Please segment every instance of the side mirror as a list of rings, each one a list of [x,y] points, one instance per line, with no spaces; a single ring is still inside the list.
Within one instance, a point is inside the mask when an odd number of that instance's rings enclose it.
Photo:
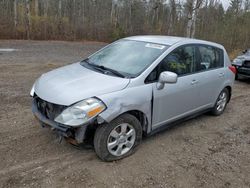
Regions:
[[[164,88],[164,85],[167,83],[176,83],[177,81],[178,75],[176,73],[167,71],[165,71],[161,73],[159,77],[159,79],[157,85],[157,89],[159,89],[159,90]]]

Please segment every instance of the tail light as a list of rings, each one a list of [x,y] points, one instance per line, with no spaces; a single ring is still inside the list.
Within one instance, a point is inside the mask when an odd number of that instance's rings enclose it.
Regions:
[[[231,64],[228,68],[235,74],[237,73],[237,69],[233,66]]]

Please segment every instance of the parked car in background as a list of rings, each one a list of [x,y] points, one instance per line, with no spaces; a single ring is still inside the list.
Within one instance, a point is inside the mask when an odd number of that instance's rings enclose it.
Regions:
[[[87,139],[93,137],[94,148],[97,154],[102,160],[111,161],[123,158],[133,153],[141,141],[143,135],[150,135],[170,125],[175,122],[187,119],[209,111],[215,115],[221,115],[230,99],[235,75],[235,67],[232,66],[227,53],[223,46],[212,42],[179,37],[159,36],[135,36],[119,40],[107,46],[80,62],[56,69],[42,75],[33,85],[30,94],[33,98],[32,110],[35,116],[43,126],[49,126],[72,143],[77,144],[83,143]]]
[[[245,78],[250,78],[250,49],[246,49],[248,50],[244,50],[241,55],[240,55],[233,60],[232,65],[236,67],[237,72],[236,77],[236,79]]]

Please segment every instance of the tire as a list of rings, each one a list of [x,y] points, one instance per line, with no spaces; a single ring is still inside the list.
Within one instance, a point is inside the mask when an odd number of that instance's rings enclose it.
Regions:
[[[239,80],[239,77],[237,73],[235,75],[235,80]]]
[[[123,114],[112,121],[108,124],[106,123],[99,126],[96,131],[94,137],[94,146],[97,156],[101,159],[105,161],[112,161],[121,159],[126,157],[134,153],[137,147],[140,143],[142,139],[142,128],[140,123],[136,117],[132,115],[128,114]]]
[[[211,112],[213,116],[214,115],[217,116],[221,115],[224,111],[226,107],[229,100],[229,92],[227,88],[224,88],[219,95],[213,108]],[[219,107],[219,104],[223,105]]]
[[[240,81],[245,78],[242,77],[242,76],[237,73],[236,72],[235,79],[236,81]]]

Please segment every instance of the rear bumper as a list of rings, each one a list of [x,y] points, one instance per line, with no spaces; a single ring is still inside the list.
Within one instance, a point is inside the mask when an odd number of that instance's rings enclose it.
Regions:
[[[34,115],[41,125],[43,127],[49,127],[60,135],[66,138],[70,139],[74,139],[76,144],[78,144],[82,143],[85,137],[85,133],[87,128],[87,125],[75,128],[65,125],[63,125],[47,118],[38,110],[37,105],[35,99],[33,99],[32,104],[32,111]]]

